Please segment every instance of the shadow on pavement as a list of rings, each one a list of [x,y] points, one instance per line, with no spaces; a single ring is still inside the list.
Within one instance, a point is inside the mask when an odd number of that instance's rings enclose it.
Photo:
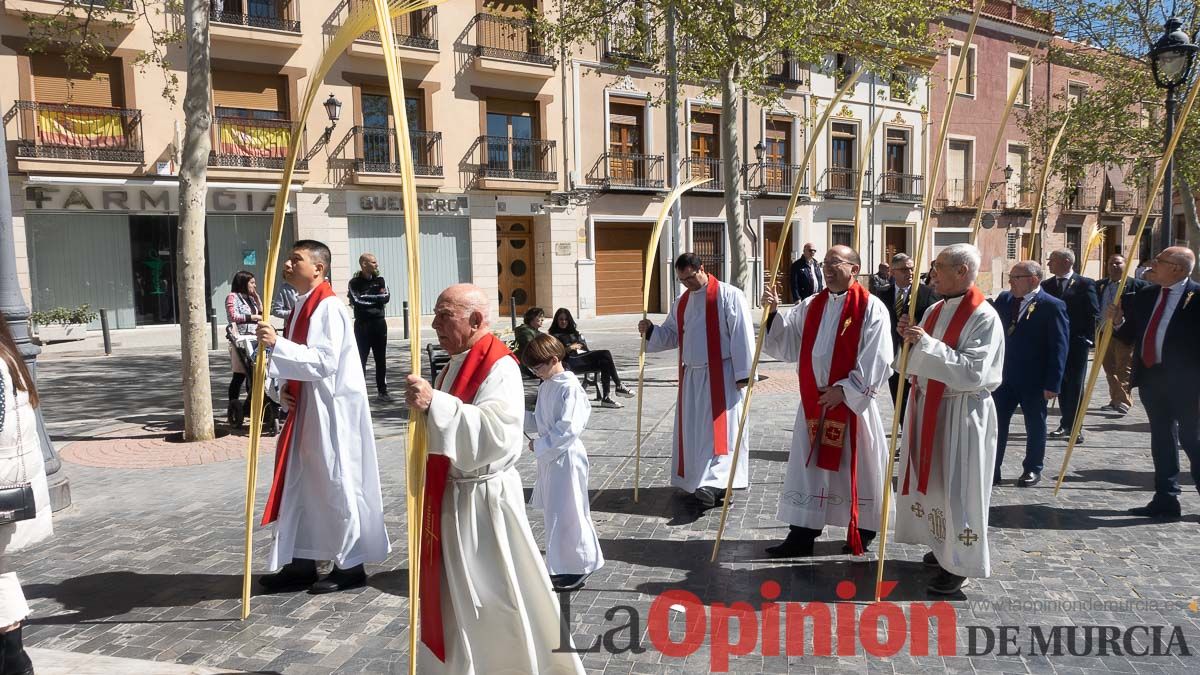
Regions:
[[[402,568],[371,574],[367,580],[367,585],[383,593],[405,598],[409,597],[409,574],[407,568]]]
[[[1057,508],[1041,504],[991,506],[989,523],[990,527],[1004,529],[1057,530],[1067,531],[1090,530],[1139,526],[1160,522],[1152,518],[1135,516],[1122,509],[1101,509]],[[1183,517],[1183,521],[1200,522],[1200,516],[1194,514]]]
[[[124,615],[138,609],[153,607],[189,607],[208,601],[240,598],[242,577],[237,575],[193,574],[143,574],[135,572],[122,571],[100,573],[68,579],[58,584],[29,584],[22,587],[28,599],[51,599],[73,613],[31,618],[28,623],[56,625],[83,623],[157,623],[215,621],[227,621],[231,619],[187,619],[152,621],[100,621]]]
[[[606,489],[594,491],[591,506],[591,511],[668,518],[667,526],[680,526],[694,523],[704,516],[708,511],[712,511],[715,517],[719,517],[719,508],[708,509],[700,505],[695,499],[678,488],[667,486],[640,488],[638,502],[633,502],[633,488],[622,488]],[[740,499],[744,499],[744,491],[734,490],[734,505]]]

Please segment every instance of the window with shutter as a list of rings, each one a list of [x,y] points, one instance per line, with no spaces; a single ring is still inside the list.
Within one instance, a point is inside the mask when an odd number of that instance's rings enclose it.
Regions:
[[[33,79],[34,99],[39,103],[83,105],[105,107],[121,107],[123,103],[122,68],[120,59],[108,59],[92,63],[89,72],[71,72],[63,59],[59,55],[44,54],[35,56],[31,59],[31,72]]]
[[[222,116],[230,116],[269,119],[286,119],[288,108],[286,76],[280,75],[224,71],[213,71],[212,76],[214,105]]]

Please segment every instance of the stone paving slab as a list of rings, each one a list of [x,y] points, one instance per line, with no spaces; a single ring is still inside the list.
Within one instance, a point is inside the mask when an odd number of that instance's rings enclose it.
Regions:
[[[750,429],[752,488],[737,495],[717,565],[708,563],[720,511],[703,512],[669,486],[668,463],[675,395],[675,356],[671,352],[648,358],[641,462],[634,460],[634,405],[618,410],[595,409],[585,439],[591,463],[591,503],[607,564],[569,599],[570,630],[578,647],[611,646],[582,656],[588,673],[710,672],[724,661],[718,612],[755,610],[728,620],[729,636],[754,638],[747,655],[730,655],[727,668],[740,673],[945,672],[1161,673],[1198,671],[1200,560],[1200,499],[1186,477],[1182,521],[1165,523],[1127,516],[1124,510],[1147,502],[1152,481],[1146,419],[1139,404],[1126,419],[1092,413],[1087,420],[1088,443],[1078,448],[1061,496],[1053,497],[1051,480],[1031,489],[1014,488],[1024,437],[1014,425],[1006,474],[1010,480],[994,491],[991,536],[994,573],[949,601],[956,620],[948,653],[925,656],[911,637],[931,574],[920,565],[920,548],[889,544],[886,577],[899,583],[892,593],[906,639],[891,658],[869,657],[863,646],[840,640],[839,617],[871,639],[875,614],[869,602],[876,572],[873,554],[858,560],[839,553],[844,530],[829,528],[812,560],[781,561],[764,558],[762,549],[787,531],[774,517],[795,415],[794,372],[784,364],[764,362],[765,379],[755,395]],[[304,673],[400,673],[406,664],[408,639],[403,456],[404,407],[378,404],[375,417],[392,557],[371,568],[369,587],[331,596],[292,594],[255,596],[251,621],[238,621],[245,465],[238,461],[156,468],[98,467],[66,462],[76,505],[56,517],[56,537],[14,559],[34,611],[26,641],[38,648],[257,672]],[[121,425],[171,424],[179,417],[178,357],[157,354],[43,361],[39,369],[49,430],[60,443],[88,440]],[[785,631],[789,611],[806,609],[831,612],[833,656],[817,656],[812,623],[789,650]],[[625,375],[636,369],[637,342],[631,335],[607,328],[587,335],[595,348],[610,348]],[[1117,626],[1120,656],[1081,648],[1085,626]],[[682,641],[689,621],[703,618],[704,642],[687,656],[670,656],[653,642]],[[668,591],[691,593],[704,605],[703,614],[675,612],[655,598]],[[1052,442],[1047,453],[1047,480],[1056,475],[1065,444]],[[225,391],[227,360],[214,353],[214,392]],[[263,505],[272,456],[264,455],[259,471],[258,504]],[[1061,655],[1036,654],[1039,638],[1060,640]],[[535,466],[530,455],[518,464],[527,486],[532,486]],[[404,368],[404,357],[393,342],[390,354],[395,379]],[[260,534],[255,541],[256,560],[264,560],[269,543]],[[541,513],[529,511],[537,540],[543,541]],[[1070,628],[1078,634],[1076,656],[1066,647]],[[633,500],[633,474],[640,463],[639,501]],[[774,603],[805,603],[780,609],[776,622]],[[1161,638],[1137,626],[1162,627]]]
[[[32,648],[28,650],[39,675],[241,675],[242,671],[237,671],[199,666],[182,665],[136,659],[107,656],[48,649]]]

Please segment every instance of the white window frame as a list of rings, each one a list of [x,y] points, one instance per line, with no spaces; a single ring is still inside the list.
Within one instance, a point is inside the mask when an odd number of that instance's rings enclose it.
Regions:
[[[967,55],[969,67],[966,75],[969,88],[969,92],[963,93],[957,93],[956,95],[974,99],[977,97],[978,85],[977,70],[978,66],[976,45],[971,45],[967,51]],[[954,72],[951,66],[952,53],[954,48],[958,47],[961,53],[964,43],[956,40],[952,40],[947,48],[947,78],[946,80],[948,88],[953,84]]]
[[[1016,107],[1029,108],[1032,102],[1033,88],[1033,70],[1031,67],[1026,78],[1024,78],[1023,89],[1024,102],[1021,102],[1020,95],[1014,105]],[[1019,54],[1010,52],[1008,55],[1008,60],[1006,64],[1006,94],[1011,91],[1013,84],[1012,62],[1017,59],[1025,64],[1031,61],[1029,57]]]

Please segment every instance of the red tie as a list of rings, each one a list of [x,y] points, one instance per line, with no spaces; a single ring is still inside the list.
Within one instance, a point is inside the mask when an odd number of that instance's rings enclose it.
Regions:
[[[1170,291],[1169,287],[1162,287],[1160,299],[1145,332],[1142,348],[1142,360],[1145,367],[1150,367],[1158,364],[1159,358],[1157,347],[1157,335],[1164,310]]]

